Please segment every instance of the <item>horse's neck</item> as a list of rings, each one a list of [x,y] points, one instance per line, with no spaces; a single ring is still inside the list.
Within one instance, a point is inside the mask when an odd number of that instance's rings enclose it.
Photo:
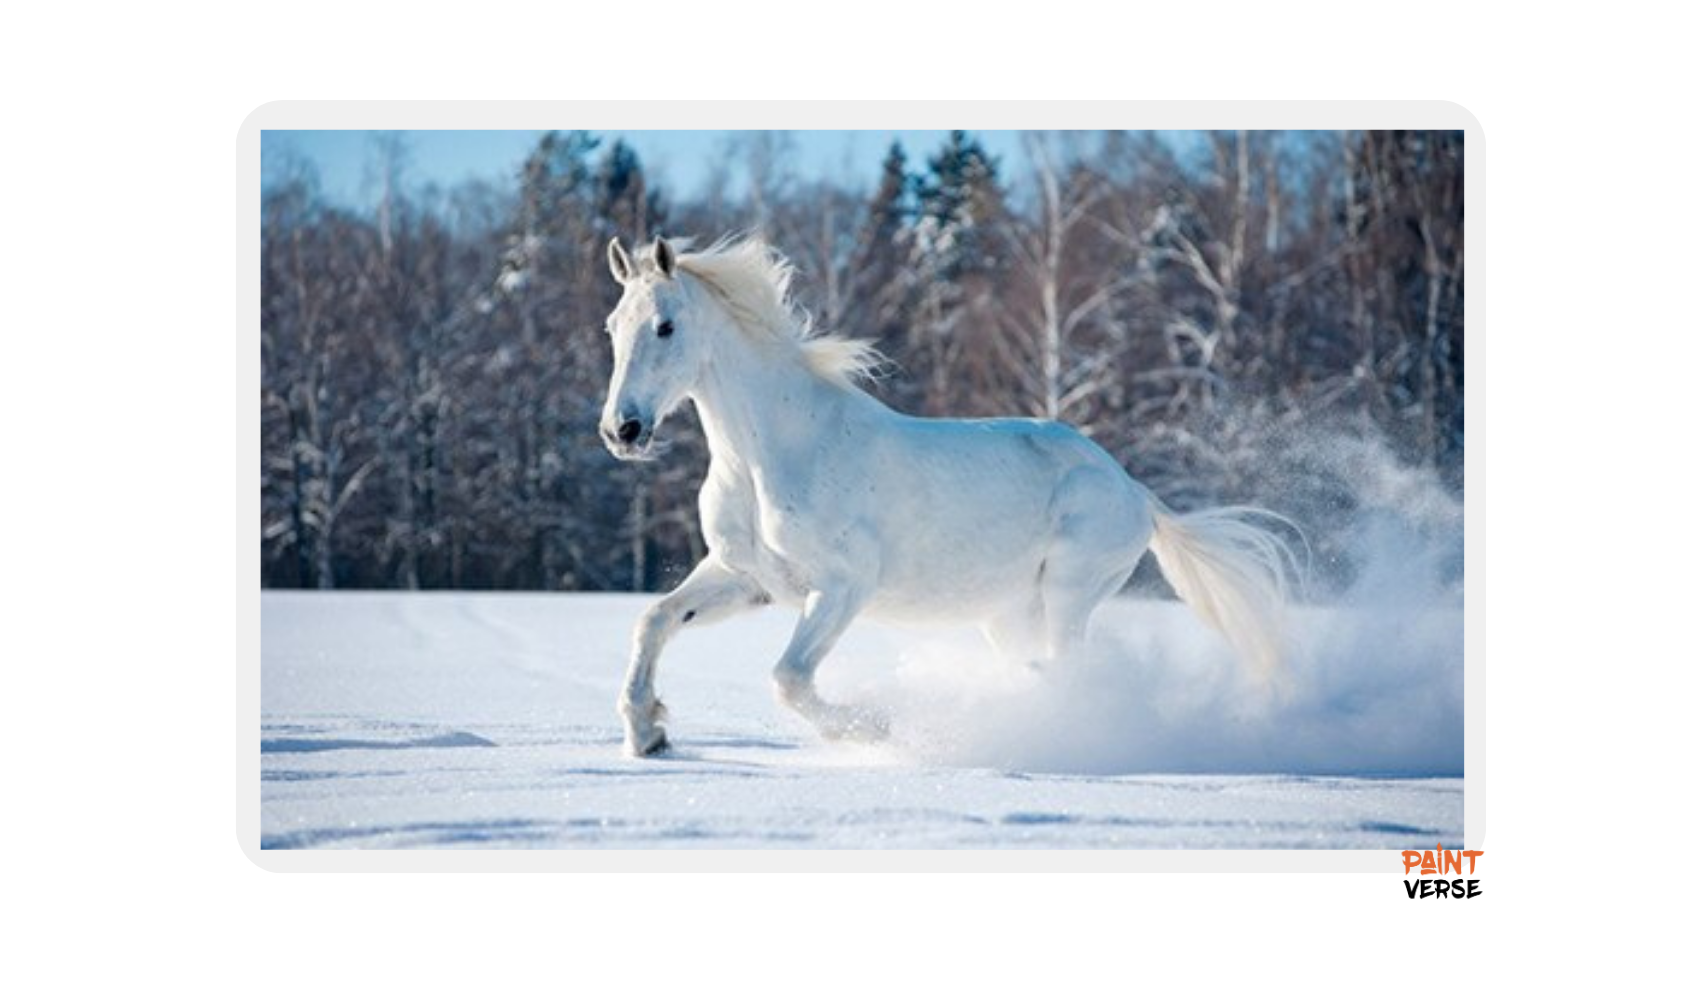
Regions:
[[[739,471],[753,468],[783,469],[793,455],[815,448],[826,426],[844,416],[846,405],[853,405],[853,392],[817,376],[792,357],[773,354],[728,338],[736,346],[709,365],[693,397],[713,459]]]

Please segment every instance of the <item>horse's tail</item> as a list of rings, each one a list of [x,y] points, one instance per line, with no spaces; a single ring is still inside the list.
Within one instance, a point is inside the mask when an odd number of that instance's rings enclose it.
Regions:
[[[1296,574],[1297,561],[1291,548],[1280,536],[1258,525],[1257,521],[1274,521],[1298,530],[1290,520],[1266,510],[1238,505],[1178,515],[1153,496],[1154,533],[1150,546],[1162,572],[1180,598],[1207,623],[1223,635],[1258,679],[1267,685],[1279,681],[1285,642],[1285,608]]]

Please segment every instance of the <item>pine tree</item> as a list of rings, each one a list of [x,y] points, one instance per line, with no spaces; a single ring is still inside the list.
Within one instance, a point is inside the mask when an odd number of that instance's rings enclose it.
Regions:
[[[870,203],[861,253],[870,263],[866,269],[877,277],[881,275],[880,266],[890,267],[894,265],[902,236],[910,224],[915,213],[915,179],[907,171],[907,157],[900,142],[894,140],[882,162],[880,183]]]
[[[949,280],[990,267],[995,262],[991,241],[991,226],[1002,216],[1003,196],[998,182],[996,162],[988,155],[979,141],[960,130],[953,130],[942,151],[928,162],[928,172],[922,177],[918,192],[918,211],[915,232],[916,252],[926,257],[932,273]]]
[[[847,327],[859,336],[874,340],[889,356],[904,351],[903,338],[910,322],[916,286],[911,277],[909,240],[914,228],[916,180],[907,170],[907,157],[900,142],[893,141],[882,164],[880,182],[867,207],[857,241],[847,293]],[[900,368],[886,388],[900,406],[911,407],[916,403],[912,382]]]
[[[599,229],[609,237],[618,235],[631,247],[647,241],[661,223],[662,205],[659,189],[650,184],[637,152],[622,140],[616,140],[603,156],[597,170],[596,189]]]
[[[998,224],[1005,209],[996,164],[977,140],[960,130],[951,131],[944,148],[928,162],[928,169],[918,182],[916,218],[909,237],[913,277],[919,290],[910,352],[917,368],[928,373],[924,407],[928,413],[973,413],[983,409],[984,400],[974,384],[985,373],[976,371],[989,352],[976,350],[972,339],[990,332],[989,299],[1000,264],[996,246]]]

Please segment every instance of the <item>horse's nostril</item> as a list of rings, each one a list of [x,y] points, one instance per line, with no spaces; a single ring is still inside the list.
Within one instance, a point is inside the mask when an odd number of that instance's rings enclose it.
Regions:
[[[627,420],[620,425],[617,431],[618,439],[623,443],[630,444],[638,438],[642,430],[642,424],[636,420]]]

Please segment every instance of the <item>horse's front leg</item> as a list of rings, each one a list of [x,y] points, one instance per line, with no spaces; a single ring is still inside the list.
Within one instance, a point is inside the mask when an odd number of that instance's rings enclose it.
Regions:
[[[720,620],[735,612],[768,603],[768,595],[749,576],[732,569],[711,556],[698,565],[681,585],[646,610],[635,629],[631,659],[617,707],[625,723],[626,752],[638,757],[659,752],[668,746],[662,723],[666,711],[654,692],[654,676],[658,657],[667,642],[679,628]]]
[[[844,585],[817,590],[810,593],[791,641],[774,670],[774,677],[779,700],[806,718],[828,739],[858,738],[879,739],[886,735],[888,727],[884,718],[874,710],[833,704],[822,699],[816,690],[814,675],[821,662],[867,601],[865,589]]]

